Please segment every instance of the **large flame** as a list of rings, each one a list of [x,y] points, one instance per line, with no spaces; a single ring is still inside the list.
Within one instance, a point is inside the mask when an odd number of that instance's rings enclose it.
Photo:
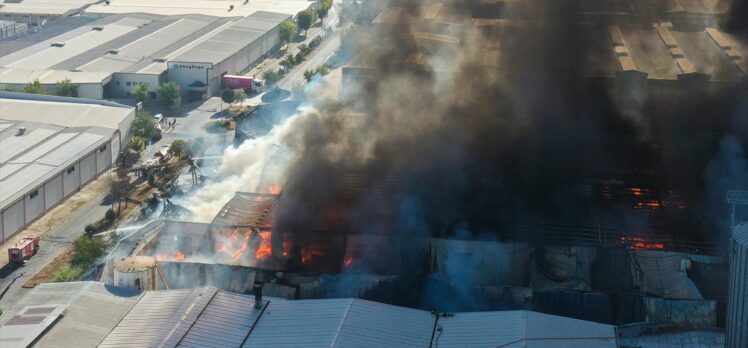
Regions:
[[[271,232],[259,232],[259,237],[260,235],[261,240],[255,252],[255,259],[259,260],[263,260],[268,258],[272,253],[271,241],[270,240],[271,236]]]

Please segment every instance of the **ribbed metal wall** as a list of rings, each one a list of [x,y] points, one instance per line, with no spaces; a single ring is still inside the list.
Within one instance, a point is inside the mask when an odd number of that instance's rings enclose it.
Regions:
[[[729,290],[727,318],[726,343],[726,348],[744,348],[748,347],[748,223],[744,223],[735,227],[733,237],[730,244],[730,267]]]

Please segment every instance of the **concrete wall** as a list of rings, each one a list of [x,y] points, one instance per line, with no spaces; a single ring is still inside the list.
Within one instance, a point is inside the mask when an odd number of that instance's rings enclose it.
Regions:
[[[106,144],[96,150],[95,154],[96,162],[96,172],[98,173],[105,169],[110,167],[112,163],[112,152],[109,144]]]
[[[80,162],[80,176],[81,186],[87,183],[92,180],[96,173],[96,153],[92,153],[84,157]]]
[[[53,207],[63,199],[62,180],[62,174],[56,176],[44,185],[44,190],[45,210],[51,209]]]
[[[80,163],[76,163],[63,171],[61,175],[63,179],[63,196],[67,197],[75,192],[79,189],[80,185]]]
[[[31,191],[24,197],[25,203],[25,218],[27,224],[32,221],[37,219],[45,210],[44,189],[43,185]]]
[[[175,83],[180,86],[180,91],[185,94],[188,89],[188,86],[198,81],[208,85],[208,80],[209,70],[214,66],[210,63],[190,62],[170,62],[168,64],[168,76],[170,81]]]
[[[132,90],[139,84],[147,84],[149,87],[149,91],[155,93],[160,83],[160,76],[155,74],[122,73],[114,73],[110,85],[112,97],[119,98],[125,98],[132,97]]]
[[[3,241],[11,237],[24,226],[24,200],[18,200],[17,202],[2,212],[3,228]]]

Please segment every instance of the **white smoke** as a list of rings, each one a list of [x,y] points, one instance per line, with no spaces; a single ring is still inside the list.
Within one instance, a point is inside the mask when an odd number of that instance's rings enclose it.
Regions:
[[[183,199],[180,204],[192,211],[192,215],[186,219],[198,222],[210,222],[223,206],[234,196],[235,192],[249,192],[270,193],[271,186],[280,186],[284,183],[287,166],[294,159],[294,153],[284,144],[284,140],[294,131],[294,120],[304,117],[305,113],[301,111],[283,120],[272,128],[268,134],[247,140],[237,148],[231,147],[226,148],[216,178]]]

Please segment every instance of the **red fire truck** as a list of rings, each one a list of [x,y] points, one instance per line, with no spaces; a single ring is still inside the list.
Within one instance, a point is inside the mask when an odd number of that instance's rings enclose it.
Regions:
[[[39,238],[32,236],[25,236],[22,240],[13,247],[9,248],[8,251],[9,261],[17,263],[23,263],[37,253],[39,248]]]

